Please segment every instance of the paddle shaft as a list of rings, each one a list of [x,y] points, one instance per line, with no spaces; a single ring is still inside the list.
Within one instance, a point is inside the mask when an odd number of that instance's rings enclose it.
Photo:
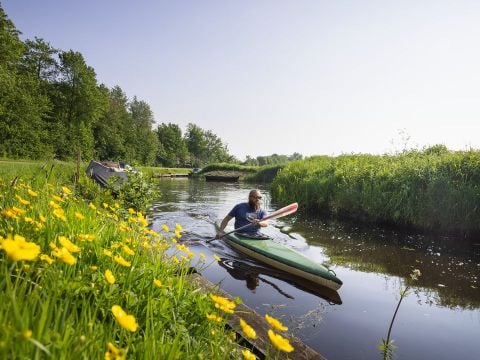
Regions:
[[[263,218],[264,219],[260,219],[259,218],[260,222],[278,218],[288,215],[297,211],[298,207],[298,203],[293,203],[280,209]],[[220,239],[225,236],[238,231],[243,230],[257,224],[258,223],[251,223],[223,234],[220,237],[207,240],[206,243],[208,243],[214,240]]]

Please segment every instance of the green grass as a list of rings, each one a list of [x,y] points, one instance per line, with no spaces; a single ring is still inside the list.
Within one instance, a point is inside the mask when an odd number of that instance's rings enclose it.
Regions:
[[[452,232],[472,235],[480,233],[480,210],[477,206],[480,202],[480,151],[453,152],[428,150],[422,151],[410,151],[396,156],[350,155],[335,157],[319,156],[291,163],[279,171],[272,184],[271,190],[276,200],[285,203],[296,201],[307,211],[321,212],[344,216],[368,222],[389,223],[432,231]]]
[[[201,253],[195,254],[187,247],[176,242],[181,238],[181,224],[170,230],[165,224],[159,234],[149,229],[147,220],[143,214],[127,206],[126,195],[121,193],[115,198],[84,175],[85,164],[82,166],[80,179],[74,183],[76,169],[73,164],[58,162],[32,162],[0,161],[0,358],[11,359],[68,359],[73,357],[85,359],[123,359],[127,358],[164,359],[241,359],[244,348],[234,340],[236,336],[227,326],[222,307],[233,313],[235,304],[222,297],[213,300],[212,295],[199,290],[188,276],[190,265],[201,269],[216,260]],[[274,351],[271,344],[267,351]]]
[[[40,163],[29,164],[24,168],[15,163],[0,164],[0,319],[0,358],[71,358],[73,353],[84,359],[105,358],[108,343],[125,350],[130,358],[199,358],[199,353],[206,358],[224,359],[226,352],[232,358],[240,358],[239,346],[232,341],[223,321],[217,324],[206,319],[207,314],[218,313],[209,296],[196,290],[186,276],[193,253],[187,248],[178,246],[176,258],[166,256],[165,251],[180,234],[172,229],[164,230],[159,234],[150,231],[142,214],[127,211],[112,200],[91,202],[77,195],[73,186],[63,187],[63,180],[71,178],[75,168],[67,164],[56,164],[49,175]],[[125,329],[111,311],[114,305],[120,305],[126,313],[133,316],[139,327],[135,332]],[[21,248],[26,243],[41,250],[32,261],[17,259],[13,250]],[[116,279],[113,284],[107,283],[105,273],[109,269]],[[65,255],[63,248],[69,249],[70,258]],[[25,249],[16,254],[26,255],[29,251]],[[197,256],[198,261],[214,261]],[[154,283],[154,279],[162,282],[159,288]],[[73,245],[65,243],[65,236]]]

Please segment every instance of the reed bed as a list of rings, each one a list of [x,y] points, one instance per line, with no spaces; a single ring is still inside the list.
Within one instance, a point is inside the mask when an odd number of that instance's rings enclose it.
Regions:
[[[472,235],[480,233],[480,159],[480,151],[472,151],[450,152],[438,146],[422,151],[411,151],[396,155],[344,155],[336,157],[318,156],[288,164],[278,173],[272,184],[271,188],[274,199],[285,203],[296,201],[307,211],[338,215],[368,222],[396,224],[431,231],[459,233]]]

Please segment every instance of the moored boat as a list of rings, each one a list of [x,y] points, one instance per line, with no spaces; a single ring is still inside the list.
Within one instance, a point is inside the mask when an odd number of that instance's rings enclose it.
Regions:
[[[260,239],[252,238],[247,235],[235,233],[231,233],[224,236],[224,240],[235,249],[259,261],[296,276],[337,291],[343,285],[342,281],[338,278],[334,272],[323,265],[315,262],[299,252],[279,243],[274,242],[272,238]]]
[[[117,177],[117,182],[122,183],[128,179],[127,172],[123,163],[104,162],[103,163],[92,160],[89,164],[86,170],[87,175],[95,181],[101,186],[105,186],[111,177]]]

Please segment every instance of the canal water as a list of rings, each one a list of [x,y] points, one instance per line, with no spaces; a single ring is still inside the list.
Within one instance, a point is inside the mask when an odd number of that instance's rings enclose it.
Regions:
[[[261,315],[269,314],[278,318],[289,328],[289,332],[329,359],[382,359],[376,346],[385,338],[402,290],[407,284],[411,289],[402,302],[392,328],[391,336],[394,340],[396,359],[480,359],[480,244],[466,243],[447,237],[431,237],[326,220],[315,216],[298,213],[273,221],[263,231],[277,241],[301,252],[313,260],[328,265],[344,283],[338,291],[329,290],[291,277],[240,254],[221,241],[206,242],[216,235],[212,222],[221,220],[234,205],[247,199],[249,190],[255,185],[240,183],[218,183],[187,179],[161,179],[158,184],[162,196],[150,210],[154,230],[159,230],[164,223],[173,228],[177,222],[185,229],[184,239],[192,251],[205,254],[208,266],[198,266],[202,275],[222,288],[233,296],[238,296]],[[269,213],[282,207],[272,202],[267,186],[259,185],[263,195],[263,206]],[[417,281],[412,281],[409,275],[416,268],[423,273]],[[213,261],[214,254],[222,258],[221,262]]]

